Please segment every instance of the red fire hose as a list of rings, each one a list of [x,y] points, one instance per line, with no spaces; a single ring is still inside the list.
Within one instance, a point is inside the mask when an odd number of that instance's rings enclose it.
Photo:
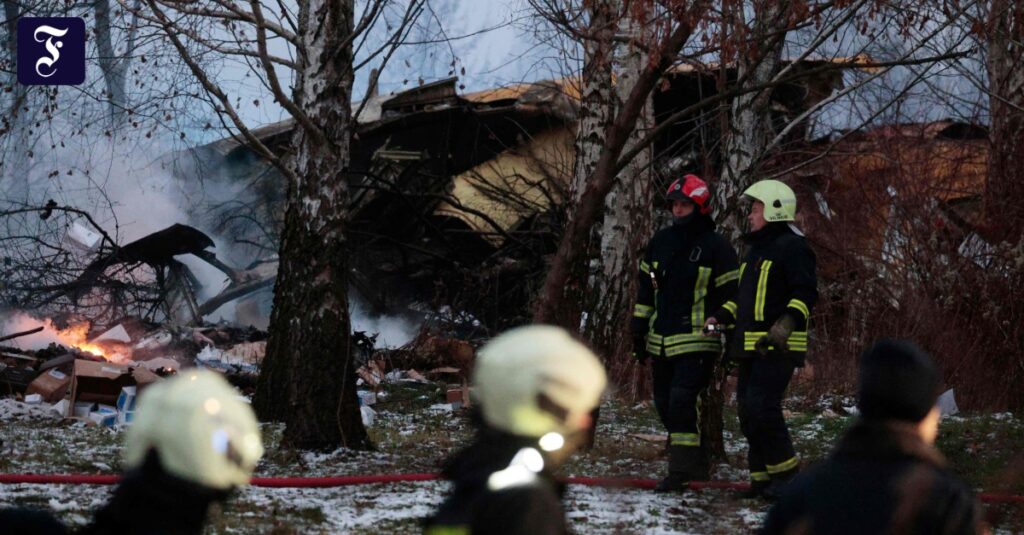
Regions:
[[[382,483],[427,481],[441,479],[438,474],[421,473],[363,476],[311,477],[282,477],[252,478],[251,485],[259,487],[286,488],[321,488]],[[32,474],[0,474],[0,484],[64,484],[87,485],[112,485],[119,482],[120,475],[54,475]],[[656,484],[656,480],[633,478],[602,478],[575,476],[560,478],[564,483],[600,487],[653,489]],[[749,490],[749,484],[744,482],[716,481],[689,482],[690,490],[720,489],[737,490]],[[984,493],[978,496],[983,503],[1017,503],[1024,504],[1024,496]]]

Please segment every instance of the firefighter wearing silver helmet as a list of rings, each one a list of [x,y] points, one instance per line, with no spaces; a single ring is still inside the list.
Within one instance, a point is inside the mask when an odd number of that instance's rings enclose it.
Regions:
[[[752,185],[743,193],[751,202],[748,220],[751,230],[742,238],[749,247],[740,265],[737,299],[728,301],[706,321],[710,324],[735,325],[732,357],[738,366],[737,399],[741,429],[749,444],[748,457],[752,494],[771,500],[777,498],[784,486],[798,471],[798,462],[782,412],[781,403],[795,368],[803,366],[807,349],[809,317],[817,299],[816,258],[801,231],[795,226],[797,199],[792,189],[781,181],[763,180]]]
[[[473,395],[479,406],[478,432],[472,444],[449,460],[442,474],[453,482],[453,491],[434,515],[426,521],[426,534],[567,534],[559,488],[550,473],[583,442],[591,422],[590,413],[598,404],[607,381],[604,368],[592,352],[560,328],[540,325],[514,329],[497,337],[480,350],[473,372]]]
[[[213,371],[185,370],[178,376],[150,386],[141,394],[135,419],[126,436],[125,463],[128,470],[109,502],[96,513],[92,523],[82,531],[87,534],[202,534],[210,504],[226,500],[232,490],[248,484],[252,472],[264,451],[256,419],[250,407],[224,379]]]

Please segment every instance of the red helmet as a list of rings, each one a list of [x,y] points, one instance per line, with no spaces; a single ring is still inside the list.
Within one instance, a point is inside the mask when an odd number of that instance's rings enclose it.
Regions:
[[[711,212],[710,199],[711,195],[707,185],[701,178],[695,175],[689,174],[672,182],[666,192],[666,198],[668,201],[679,200],[688,200],[694,203],[701,214],[707,214]]]

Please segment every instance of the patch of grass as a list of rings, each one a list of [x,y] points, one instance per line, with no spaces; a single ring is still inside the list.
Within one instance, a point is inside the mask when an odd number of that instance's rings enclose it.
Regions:
[[[949,418],[942,420],[936,445],[949,461],[952,470],[971,484],[981,488],[1020,493],[1024,492],[1024,456],[1019,448],[1024,440],[1024,422],[1005,414],[1001,415],[986,414],[960,418]]]

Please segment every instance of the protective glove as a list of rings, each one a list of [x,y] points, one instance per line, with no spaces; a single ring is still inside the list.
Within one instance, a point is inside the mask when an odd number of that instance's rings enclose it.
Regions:
[[[788,314],[783,314],[775,322],[767,334],[760,337],[755,344],[755,350],[763,356],[768,354],[772,346],[781,351],[787,351],[789,347],[787,342],[789,338],[796,326],[796,321]]]
[[[633,338],[633,358],[637,360],[638,363],[642,364],[649,358],[650,354],[646,348],[646,335],[635,335]]]

